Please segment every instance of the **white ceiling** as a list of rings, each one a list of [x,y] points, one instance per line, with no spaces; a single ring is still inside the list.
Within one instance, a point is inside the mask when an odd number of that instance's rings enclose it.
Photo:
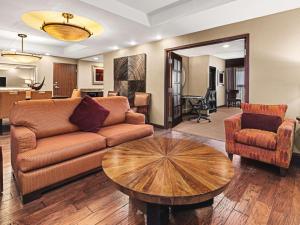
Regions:
[[[176,2],[178,2],[181,0],[153,0],[149,1],[133,0],[117,0],[117,1],[129,6],[136,9],[141,11],[145,13],[149,13],[153,11],[169,5]]]
[[[104,60],[103,55],[94,55],[94,56],[83,58],[80,60],[95,62],[99,63],[103,63]]]
[[[53,0],[49,1],[33,0],[0,0],[0,50],[4,50],[15,49],[20,50],[20,41],[16,33],[25,33],[29,35],[25,43],[25,51],[38,53],[41,54],[50,53],[51,55],[74,58],[83,58],[122,48],[128,47],[135,44],[139,44],[157,40],[157,36],[164,38],[176,36],[207,29],[219,26],[267,15],[300,7],[300,0],[294,0],[209,0],[108,0]],[[42,31],[36,30],[25,25],[21,19],[21,15],[26,12],[41,10],[70,12],[96,21],[103,25],[104,31],[101,35],[92,37],[90,39],[77,43],[63,42],[55,40]]]
[[[192,48],[174,51],[177,54],[189,57],[193,57],[206,55],[210,55],[215,56],[222,59],[229,59],[244,58],[244,39],[240,39],[240,40],[231,41],[229,42],[210,45]]]

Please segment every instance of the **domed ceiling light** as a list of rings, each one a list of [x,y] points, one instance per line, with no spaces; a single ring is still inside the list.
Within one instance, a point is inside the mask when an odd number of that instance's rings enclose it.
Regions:
[[[22,63],[33,63],[39,61],[42,57],[38,55],[33,54],[24,52],[23,47],[24,43],[23,42],[25,37],[26,39],[27,35],[23,34],[18,34],[18,36],[22,39],[21,52],[7,51],[2,52],[1,55],[1,56],[6,58],[12,61]]]
[[[89,19],[71,14],[72,13],[68,13],[41,11],[36,11],[23,14],[22,19],[26,24],[36,29],[40,29],[47,33],[51,36],[59,40],[66,41],[71,41],[75,42],[80,41],[87,39],[93,35],[96,35],[102,32],[103,29],[101,25]]]

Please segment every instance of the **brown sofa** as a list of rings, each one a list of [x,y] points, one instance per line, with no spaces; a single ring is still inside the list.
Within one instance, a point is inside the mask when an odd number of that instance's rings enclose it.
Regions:
[[[129,111],[130,107],[127,98],[118,96],[114,97],[94,98],[98,103],[110,111],[109,115],[104,122],[104,127],[97,133],[82,132],[74,125],[69,122],[69,118],[75,108],[80,102],[80,98],[71,99],[49,100],[19,101],[15,103],[12,109],[10,117],[11,127],[11,161],[16,182],[23,202],[25,203],[37,198],[47,189],[52,188],[78,176],[94,171],[101,168],[101,160],[108,148],[125,142],[152,135],[153,133],[153,126],[144,124],[145,120],[144,114],[134,113]]]

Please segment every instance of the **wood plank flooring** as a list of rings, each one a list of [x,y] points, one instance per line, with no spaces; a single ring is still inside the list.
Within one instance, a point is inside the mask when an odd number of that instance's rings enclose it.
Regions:
[[[44,194],[42,198],[25,205],[20,203],[11,172],[9,135],[0,135],[0,144],[3,148],[4,164],[4,191],[0,198],[0,224],[25,224],[36,225],[41,224],[54,225],[70,224],[91,225],[95,224],[102,225],[145,225],[145,217],[128,197],[115,189],[102,172],[94,174]],[[293,162],[287,177],[280,178],[278,168],[250,160],[242,159],[238,156],[234,156],[233,162],[235,170],[235,177],[225,192],[216,197],[213,206],[196,210],[183,211],[171,215],[170,225],[244,225],[300,225],[300,169],[299,162]],[[155,135],[162,136],[193,139],[214,147],[224,153],[224,143],[206,138],[189,135],[173,131],[157,130]]]

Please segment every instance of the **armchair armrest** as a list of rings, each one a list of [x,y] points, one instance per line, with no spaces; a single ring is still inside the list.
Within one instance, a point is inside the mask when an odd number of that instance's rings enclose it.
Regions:
[[[232,153],[234,152],[234,145],[235,143],[234,138],[234,134],[241,129],[241,115],[242,115],[241,113],[232,116],[224,120],[225,129],[226,143],[225,147],[227,152]]]
[[[140,113],[136,113],[131,111],[127,111],[129,112],[126,112],[126,123],[133,124],[145,124],[145,115]]]
[[[22,152],[28,151],[33,149],[36,148],[37,143],[36,140],[36,136],[34,132],[27,128],[22,126],[13,126],[12,124],[10,132],[11,142],[11,163],[14,170],[17,168],[16,163],[17,155]]]
[[[276,158],[276,164],[281,167],[286,168],[290,167],[289,166],[292,155],[294,138],[295,126],[296,121],[295,121],[291,119],[285,119],[278,129],[277,133],[277,137]]]

